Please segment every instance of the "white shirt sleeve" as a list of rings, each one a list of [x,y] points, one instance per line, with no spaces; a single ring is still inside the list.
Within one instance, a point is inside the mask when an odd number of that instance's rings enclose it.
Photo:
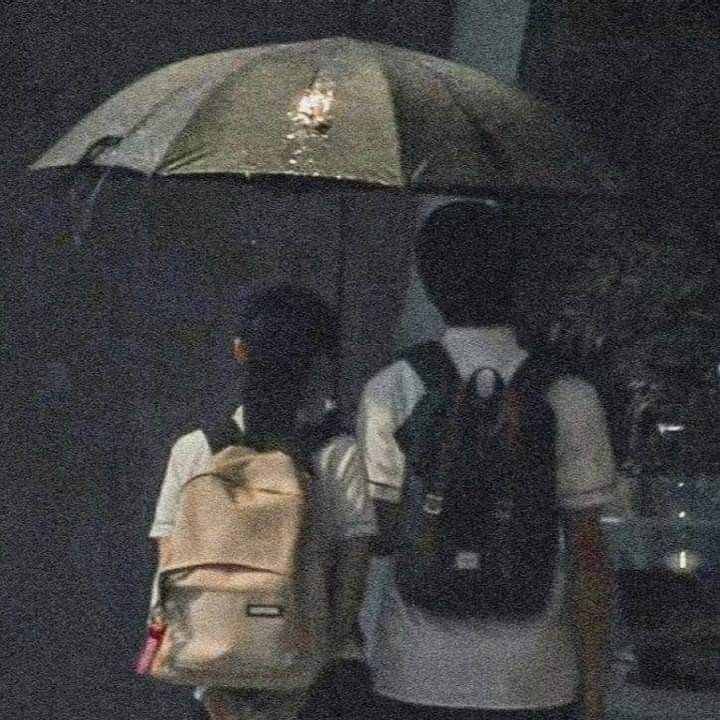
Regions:
[[[613,499],[616,484],[614,462],[605,413],[595,389],[586,382],[576,377],[566,377],[556,382],[548,391],[548,399],[555,412],[557,426],[556,449],[558,493],[561,507],[572,510],[578,510],[601,505]]]
[[[402,394],[397,382],[401,379],[400,368],[396,364],[378,374],[368,382],[361,397],[358,412],[357,430],[358,444],[368,487],[368,493],[371,498],[393,502],[399,502],[405,471],[405,457],[395,438],[395,433],[403,421]]]
[[[377,530],[373,506],[368,497],[366,480],[357,446],[353,438],[347,434],[335,438],[323,450],[319,458],[319,470],[326,482],[333,489],[334,500],[333,505],[337,516],[335,525],[340,536],[345,538],[370,536],[376,534]]]
[[[171,534],[174,528],[177,506],[181,489],[189,479],[205,471],[212,455],[203,431],[198,430],[180,438],[172,448],[157,504],[153,523],[149,532],[149,537],[163,537]]]

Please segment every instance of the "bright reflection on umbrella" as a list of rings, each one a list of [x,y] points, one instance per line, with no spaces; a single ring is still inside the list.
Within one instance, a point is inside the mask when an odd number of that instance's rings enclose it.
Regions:
[[[479,71],[434,57],[395,47],[340,38],[231,50],[192,58],[167,66],[130,85],[92,112],[32,166],[42,168],[85,164],[125,168],[149,175],[214,174],[320,177],[378,187],[475,195],[513,193],[592,194],[616,191],[616,176],[590,141],[545,105]]]

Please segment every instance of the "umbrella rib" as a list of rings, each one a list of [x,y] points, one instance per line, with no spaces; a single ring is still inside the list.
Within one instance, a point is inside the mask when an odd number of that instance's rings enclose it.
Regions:
[[[183,155],[175,159],[170,163],[162,163],[163,170],[165,173],[177,171],[194,162],[201,160],[209,155],[208,151],[201,148],[190,149],[189,151]]]
[[[103,148],[102,152],[98,153],[98,158],[106,150],[121,145],[122,141],[129,139],[148,123],[155,114],[158,109],[168,104],[173,99],[179,95],[184,89],[178,88],[154,103],[148,111],[133,125],[121,136],[118,136],[120,141]],[[92,145],[86,152],[86,154],[92,151]],[[101,162],[98,164],[104,164]]]
[[[150,122],[157,113],[157,111],[168,105],[175,99],[183,94],[188,92],[188,85],[183,85],[162,96],[155,102],[151,106],[137,121],[120,136],[122,140],[128,140]],[[220,82],[223,82],[225,78],[236,69],[232,67]],[[194,114],[193,111],[184,124],[188,123]],[[150,174],[154,173],[156,169],[154,167]],[[206,92],[210,92],[213,88],[209,88]]]
[[[165,151],[156,166],[154,173],[162,174],[169,170],[175,170],[189,162],[189,156],[192,155],[192,159],[196,159],[202,151],[197,150],[173,161],[172,163],[168,163],[167,159],[171,152],[172,145],[175,138],[172,139],[168,145]],[[238,71],[238,67],[234,66],[203,93],[203,100],[206,100],[216,93],[220,92],[223,87],[233,74]],[[259,51],[252,59],[241,65],[244,70],[251,68],[260,63],[266,54],[271,54],[272,46],[266,46]],[[199,102],[186,119],[180,131],[181,132],[190,124],[201,109],[201,103]]]
[[[449,76],[438,73],[432,66],[430,70],[442,83],[446,91],[473,129],[475,135],[482,144],[484,148],[497,164],[503,166],[505,170],[511,171],[512,167],[508,162],[505,154],[493,135],[478,123],[476,118],[471,114],[460,94],[456,92],[452,85]]]
[[[158,109],[160,109],[168,104],[179,95],[187,90],[185,87],[179,87],[170,93],[164,96],[154,103],[150,109],[126,132],[125,136],[126,138],[139,131],[142,127],[146,125]]]
[[[390,65],[384,53],[385,45],[377,42],[366,43],[372,51],[374,60],[379,67],[383,84],[392,105],[395,122],[393,129],[393,134],[395,145],[394,161],[396,169],[396,174],[400,179],[400,187],[407,189],[411,186],[412,182],[428,165],[427,157],[410,172],[410,168],[405,166],[403,157],[401,129],[398,120],[400,109],[393,96],[393,84],[395,80],[389,69]]]

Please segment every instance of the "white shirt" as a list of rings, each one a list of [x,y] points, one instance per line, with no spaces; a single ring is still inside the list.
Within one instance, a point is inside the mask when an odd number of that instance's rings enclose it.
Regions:
[[[522,709],[552,707],[572,703],[577,695],[579,672],[573,630],[566,604],[566,554],[563,548],[551,599],[544,614],[521,623],[441,618],[404,604],[394,585],[394,560],[382,557],[372,561],[366,600],[361,619],[367,642],[366,650],[377,692],[393,699],[421,705],[497,709]],[[547,395],[557,421],[556,452],[559,501],[563,508],[578,509],[596,506],[611,498],[614,484],[614,468],[604,412],[594,389],[580,378],[568,377],[554,382]],[[359,409],[358,439],[367,474],[369,496],[398,501],[405,473],[405,458],[393,435],[406,420],[425,391],[422,382],[408,363],[400,360],[371,379],[364,390]],[[507,382],[526,357],[509,327],[450,328],[441,340],[463,379],[481,366],[494,367]]]
[[[323,508],[332,515],[338,537],[357,537],[373,535],[376,529],[373,512],[365,491],[365,477],[353,438],[345,435],[334,438],[316,454],[314,460],[321,491]],[[156,507],[155,517],[150,532],[150,538],[171,535],[174,526],[177,507],[182,487],[191,478],[206,471],[211,459],[212,453],[205,435],[200,429],[179,438],[172,449]],[[232,417],[242,433],[245,427],[243,407],[239,406]]]

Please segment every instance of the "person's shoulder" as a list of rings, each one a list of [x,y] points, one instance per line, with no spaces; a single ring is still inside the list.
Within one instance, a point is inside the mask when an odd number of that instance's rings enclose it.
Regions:
[[[578,438],[584,438],[588,440],[606,435],[608,430],[606,411],[601,398],[595,386],[586,379],[576,375],[566,375],[557,379],[550,385],[546,397],[555,415],[561,436],[574,438],[573,442],[577,442]]]
[[[594,385],[586,379],[578,375],[570,374],[562,374],[552,380],[548,387],[547,396],[552,405],[562,408],[585,407],[599,405],[600,401],[598,393]]]
[[[372,375],[367,384],[376,383],[381,383],[390,378],[395,378],[406,372],[409,366],[409,363],[401,354],[389,363]]]
[[[191,458],[202,452],[206,452],[209,447],[207,438],[204,432],[200,427],[190,432],[181,435],[173,444],[171,452],[174,458],[179,458],[184,457]]]
[[[367,397],[376,397],[385,398],[391,395],[401,387],[412,369],[409,363],[401,357],[399,357],[372,375],[365,385],[363,394]]]

